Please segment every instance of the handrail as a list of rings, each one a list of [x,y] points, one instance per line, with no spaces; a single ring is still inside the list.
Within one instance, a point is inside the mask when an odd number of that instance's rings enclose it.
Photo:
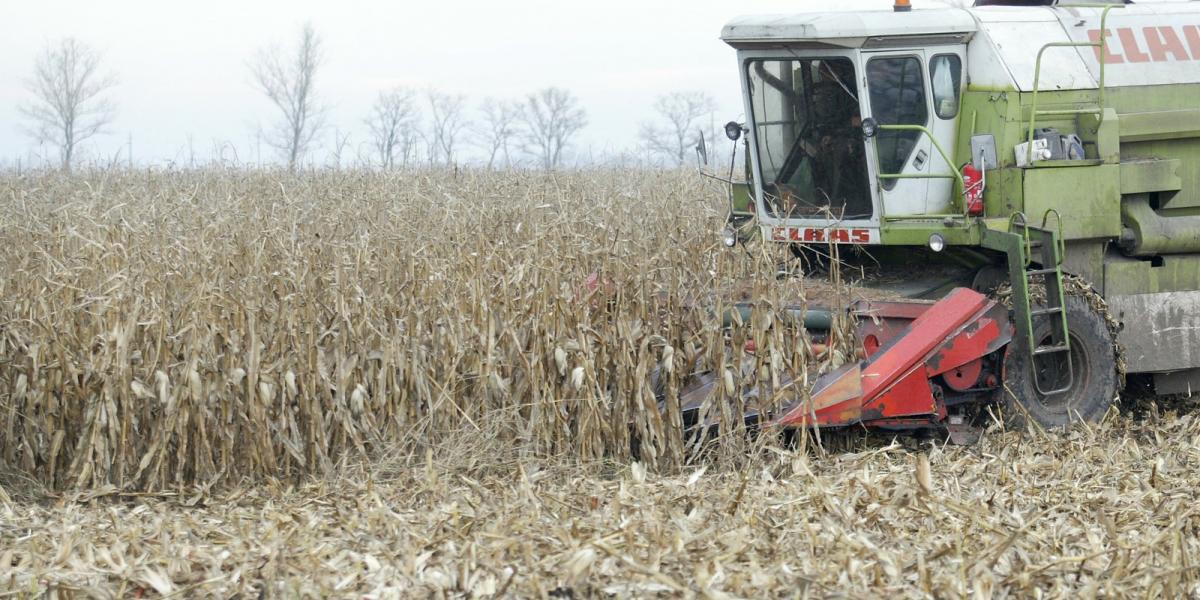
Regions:
[[[1055,217],[1055,221],[1057,226],[1056,231],[1056,239],[1059,246],[1058,249],[1057,266],[1061,266],[1066,254],[1065,239],[1062,233],[1062,229],[1063,221],[1061,215],[1057,209],[1053,208],[1048,208],[1043,215],[1041,229],[1047,229],[1049,217],[1052,213]]]
[[[1103,110],[1105,103],[1105,68],[1107,52],[1107,19],[1109,11],[1114,8],[1123,8],[1125,5],[1086,3],[1056,5],[1060,8],[1103,8],[1100,20],[1099,39],[1095,42],[1050,42],[1041,47],[1036,57],[1033,88],[1031,96],[1031,110],[1027,144],[1027,163],[1032,166],[1036,160],[1033,151],[1034,134],[1038,115],[1097,114],[1099,120],[1103,121]],[[1099,48],[1099,60],[1098,105],[1099,109],[1077,109],[1042,111],[1037,111],[1037,105],[1042,59],[1046,50],[1053,47],[1092,47]]]
[[[1016,211],[1009,216],[1008,223],[1008,230],[1011,234],[1014,228],[1020,227],[1024,245],[1022,246],[1023,250],[1021,258],[1026,267],[1032,262],[1032,245],[1028,230],[1028,226],[1027,219],[1024,213],[1020,211]],[[1018,224],[1018,217],[1020,222]]]
[[[877,174],[878,179],[909,179],[932,178],[943,178],[954,179],[958,182],[960,190],[965,189],[965,185],[962,174],[953,168],[953,163],[933,134],[923,125],[890,125],[880,124],[877,129],[887,131],[919,131],[929,138],[932,144],[944,161],[950,168],[952,174],[947,175],[937,174]],[[878,164],[878,146],[875,145],[876,160]]]

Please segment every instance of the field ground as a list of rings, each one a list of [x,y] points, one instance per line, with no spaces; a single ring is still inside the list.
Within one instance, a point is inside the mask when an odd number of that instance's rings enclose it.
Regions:
[[[745,388],[766,389],[833,365],[845,348],[812,357],[808,335],[780,315],[784,306],[840,291],[808,289],[803,279],[775,280],[780,248],[731,252],[719,246],[720,192],[688,173],[623,172],[536,173],[259,173],[208,171],[0,175],[0,526],[0,598],[5,597],[864,597],[1200,597],[1200,509],[1196,505],[1200,426],[1192,401],[1133,400],[1098,425],[1054,433],[989,431],[976,447],[945,447],[940,440],[837,436],[797,449],[727,431],[701,459],[686,451],[677,397],[691,365],[725,372],[710,401],[713,410],[738,411]],[[758,351],[750,359],[732,352],[714,314],[730,298],[753,298],[760,310],[727,333],[734,349],[753,337]],[[663,373],[664,410],[656,405],[653,372]]]
[[[60,498],[51,504],[10,499],[0,506],[0,587],[24,596],[56,589],[62,596],[131,597],[145,591],[182,596],[353,597],[976,597],[1193,597],[1200,592],[1200,512],[1196,500],[1195,473],[1200,464],[1200,419],[1172,414],[1136,419],[1117,416],[1094,429],[1047,435],[988,434],[977,447],[946,447],[933,442],[858,440],[846,452],[812,453],[772,450],[742,464],[659,477],[637,466],[523,461],[497,447],[490,463],[458,454],[448,462],[397,459],[293,489],[260,485],[212,495],[105,496],[105,490]],[[929,491],[923,491],[918,473],[924,455],[930,464]]]

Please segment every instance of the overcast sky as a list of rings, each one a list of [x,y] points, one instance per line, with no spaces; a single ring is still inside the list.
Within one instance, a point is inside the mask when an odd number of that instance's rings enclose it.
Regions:
[[[733,50],[718,40],[720,27],[733,15],[817,10],[830,4],[813,0],[614,0],[587,3],[569,0],[394,0],[390,2],[323,2],[228,0],[71,2],[42,0],[33,2],[7,1],[0,29],[0,163],[10,164],[40,154],[54,156],[22,131],[18,106],[30,100],[25,84],[36,56],[46,44],[71,35],[102,51],[104,64],[120,81],[110,94],[120,111],[110,133],[85,148],[89,158],[123,155],[131,138],[135,162],[187,162],[189,141],[198,161],[213,157],[215,146],[233,146],[242,161],[255,159],[255,131],[275,117],[267,103],[251,84],[246,63],[258,48],[274,43],[292,45],[304,21],[311,21],[323,40],[326,60],[318,78],[319,92],[331,109],[322,147],[332,147],[335,127],[357,147],[367,141],[363,119],[378,91],[398,85],[468,94],[473,113],[484,97],[515,98],[548,85],[560,86],[574,91],[589,114],[589,124],[579,137],[578,149],[600,155],[633,147],[638,124],[651,118],[654,96],[676,90],[705,90],[719,102],[718,123],[741,115]],[[890,8],[890,0],[853,0],[855,5]]]

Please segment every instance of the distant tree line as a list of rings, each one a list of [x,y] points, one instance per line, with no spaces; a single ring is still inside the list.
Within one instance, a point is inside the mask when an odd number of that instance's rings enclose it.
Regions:
[[[549,170],[563,167],[578,133],[589,123],[587,114],[571,91],[558,87],[547,87],[516,99],[485,98],[471,111],[466,96],[430,88],[421,90],[403,86],[379,91],[369,112],[362,119],[367,139],[357,146],[359,163],[385,170],[423,165],[444,166],[459,164],[467,146],[484,168],[534,167]],[[33,74],[27,85],[34,101],[20,108],[28,123],[27,132],[37,140],[57,148],[60,167],[68,171],[77,162],[80,143],[109,131],[117,110],[108,94],[117,82],[115,76],[102,72],[100,53],[72,37],[47,46],[35,62]],[[257,132],[257,139],[276,151],[279,158],[291,170],[304,164],[328,128],[329,109],[319,92],[320,74],[325,59],[323,41],[311,24],[304,25],[294,46],[285,48],[274,44],[260,49],[247,64],[255,88],[265,96],[275,111],[271,124]],[[704,92],[677,92],[658,97],[653,104],[657,119],[641,125],[638,137],[647,156],[659,164],[681,167],[689,163],[702,139],[710,143],[714,126],[715,102]],[[340,166],[344,149],[351,146],[350,135],[335,128],[332,154]]]

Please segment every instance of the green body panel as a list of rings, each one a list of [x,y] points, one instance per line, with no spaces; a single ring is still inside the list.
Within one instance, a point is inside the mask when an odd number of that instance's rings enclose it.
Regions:
[[[1163,256],[1159,267],[1152,262],[1116,256],[1108,258],[1104,266],[1104,277],[1107,295],[1127,295],[1179,291],[1187,291],[1200,289],[1200,256],[1192,255]]]
[[[1146,158],[1144,159],[1133,159],[1120,163],[1120,175],[1121,195],[1128,195],[1155,192],[1176,192],[1184,187],[1180,176],[1182,161],[1178,159],[1168,159]]]
[[[1135,142],[1131,143],[1122,142],[1122,152],[1127,163],[1142,164],[1157,159],[1161,161],[1179,160],[1180,165],[1173,174],[1177,181],[1168,178],[1159,185],[1165,189],[1148,189],[1144,192],[1161,192],[1163,197],[1161,207],[1169,209],[1193,209],[1200,208],[1200,168],[1196,168],[1200,161],[1200,138]],[[1170,169],[1165,166],[1160,169]]]
[[[1123,162],[1144,161],[1148,159],[1177,160],[1182,164],[1174,173],[1178,178],[1178,188],[1169,187],[1163,190],[1143,190],[1147,192],[1166,192],[1161,200],[1162,209],[1200,209],[1200,142],[1200,108],[1197,101],[1200,96],[1200,84],[1136,87],[1109,90],[1109,102],[1119,114],[1120,151]]]
[[[735,228],[738,241],[743,243],[758,239],[760,235],[760,231],[755,222],[756,211],[752,182],[735,182],[731,184],[730,199],[730,212],[726,223]]]
[[[988,174],[988,186],[985,190],[984,198],[985,204],[985,214],[1005,217],[1023,209],[1024,205],[1024,195],[1023,182],[1024,170],[1013,167],[1007,167]],[[995,193],[992,188],[1006,190],[1006,193]]]
[[[753,215],[755,211],[753,192],[752,184],[747,182],[736,182],[732,184],[732,208],[734,213]]]
[[[978,246],[981,238],[980,228],[972,226],[964,219],[959,218],[955,225],[947,227],[941,219],[907,219],[903,221],[895,221],[885,222],[881,229],[881,240],[884,245],[924,246],[928,244],[930,236],[935,233],[942,235],[948,245]]]
[[[1073,167],[1049,167],[1026,169],[1023,183],[1024,211],[1031,221],[1040,223],[1047,211],[1056,211],[1062,216],[1061,233],[1066,240],[1105,237],[1118,237],[1121,233],[1120,210],[1120,169],[1118,165],[1098,165]]]
[[[1158,86],[1144,86],[1110,87],[1107,91],[1106,106],[1113,108],[1121,114],[1172,111],[1181,110],[1193,110],[1197,108],[1196,102],[1197,94],[1200,94],[1200,84],[1177,84]]]
[[[1119,116],[1113,108],[1105,108],[1101,115],[1084,115],[1079,119],[1078,132],[1086,147],[1090,147],[1097,158],[1107,164],[1119,164],[1122,160],[1122,155],[1119,134]]]
[[[1151,112],[1129,113],[1122,116],[1119,133],[1121,139],[1129,143],[1138,142],[1194,138],[1200,136],[1200,109],[1186,109]]]

